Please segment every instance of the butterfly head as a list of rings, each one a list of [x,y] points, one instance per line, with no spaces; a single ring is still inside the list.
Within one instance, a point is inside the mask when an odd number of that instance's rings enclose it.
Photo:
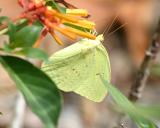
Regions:
[[[105,41],[104,40],[104,38],[103,34],[101,34],[97,36],[96,39],[97,40],[101,42]]]

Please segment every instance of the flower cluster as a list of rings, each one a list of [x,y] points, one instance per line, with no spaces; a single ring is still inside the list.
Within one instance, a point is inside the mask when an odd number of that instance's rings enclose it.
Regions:
[[[96,37],[95,35],[91,33],[95,28],[95,23],[87,20],[84,18],[88,16],[88,14],[87,10],[83,9],[78,9],[73,6],[72,5],[67,3],[63,0],[19,0],[19,4],[26,10],[21,14],[20,18],[26,18],[28,19],[30,24],[37,20],[41,22],[42,23],[44,27],[41,33],[41,35],[37,42],[36,42],[34,46],[36,47],[40,45],[41,40],[48,34],[46,33],[50,33],[54,39],[55,39],[58,44],[62,45],[63,43],[59,37],[55,34],[56,31],[59,32],[64,35],[73,40],[77,39],[78,36],[85,37],[91,39],[95,39]],[[63,3],[63,7],[62,5]]]

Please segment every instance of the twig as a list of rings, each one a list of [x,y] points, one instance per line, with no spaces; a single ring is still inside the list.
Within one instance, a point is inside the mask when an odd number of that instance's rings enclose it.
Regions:
[[[141,65],[139,72],[137,73],[137,77],[134,84],[131,86],[131,90],[129,94],[129,99],[134,102],[138,100],[141,96],[141,94],[145,86],[146,86],[146,82],[148,77],[150,73],[150,67],[153,60],[155,58],[160,47],[160,19],[157,27],[157,30],[155,32],[153,36],[152,41],[147,51],[146,52],[145,57]]]
[[[136,76],[137,76],[135,81],[131,87],[131,88],[128,98],[130,101],[135,102],[140,98],[141,98],[142,93],[146,85],[146,83],[150,73],[150,69],[152,62],[156,56],[160,47],[160,20],[159,18],[159,22],[156,30],[153,36],[152,40],[148,49],[145,54],[145,56],[140,68]],[[122,128],[122,124],[121,122],[125,116],[124,115],[123,113],[120,117],[120,122],[116,128]]]
[[[78,8],[73,5],[69,3],[64,0],[55,0],[55,2],[60,3],[67,7],[68,8],[77,9],[75,8]]]

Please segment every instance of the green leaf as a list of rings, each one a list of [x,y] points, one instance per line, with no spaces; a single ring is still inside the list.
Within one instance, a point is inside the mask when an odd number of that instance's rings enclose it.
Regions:
[[[132,116],[129,117],[131,117],[134,122],[135,120],[135,122],[138,127],[139,128],[157,128],[156,124],[152,121],[148,119],[147,119],[140,115],[136,115],[135,118],[132,114]],[[133,117],[134,117],[134,118],[133,119]]]
[[[15,53],[21,54],[28,57],[33,58],[42,59],[40,60],[47,61],[48,60],[48,56],[43,50],[35,48],[23,48],[23,49]]]
[[[109,83],[107,82],[109,81],[105,80],[101,77],[102,81],[104,82],[107,89],[110,94],[116,103],[118,108],[119,107],[123,112],[124,112],[130,116],[133,121],[135,121],[135,122],[139,128],[157,128],[157,127],[151,119],[152,118],[151,115],[148,117],[145,116],[144,113],[139,110],[139,108],[135,107],[136,106],[132,104],[119,90]]]
[[[143,105],[137,104],[135,105],[139,112],[142,113],[144,114],[142,115],[146,115],[144,116],[148,118],[151,117],[155,119],[159,119],[160,121],[160,104],[150,105]]]
[[[132,113],[135,108],[133,104],[126,98],[127,97],[123,95],[119,90],[109,83],[107,83],[109,82],[101,78],[102,80],[105,84],[104,84],[112,97],[116,103],[116,105],[117,103],[119,107],[127,113]]]
[[[9,43],[5,42],[4,42],[3,47],[3,51],[8,52],[6,53],[11,53],[12,49],[11,50]]]
[[[61,108],[61,96],[59,91],[56,86],[48,76],[44,74],[41,70],[37,68],[30,63],[22,59],[16,57],[8,56],[0,56],[0,62],[4,67],[16,84],[16,85],[20,91],[21,91],[25,98],[27,103],[30,107],[34,113],[36,113],[43,122],[45,126],[45,128],[55,128],[57,124]]]
[[[46,5],[49,6],[50,6],[54,9],[58,10],[60,12],[65,14],[66,12],[66,8],[59,5],[53,0],[44,0],[46,1]]]
[[[41,32],[42,28],[42,26],[38,25],[30,25],[32,26],[27,26],[21,29],[17,32],[15,34],[14,39],[15,39],[13,44],[12,46],[13,48],[20,47],[29,47],[33,46],[33,45],[37,40]]]
[[[28,20],[26,19],[21,19],[21,20],[16,23],[15,24],[17,32],[18,31],[24,27],[28,25]]]
[[[7,35],[8,33],[10,43],[11,43],[15,40],[15,36],[16,30],[17,30],[16,25],[15,25],[11,22],[9,22],[8,25],[8,31]]]
[[[20,30],[21,29],[25,26],[29,24],[27,24],[28,22],[28,20],[26,19],[21,19],[21,20],[15,23],[16,29],[16,30]],[[0,35],[8,34],[8,27],[0,31]],[[11,21],[9,20],[7,20],[7,23],[11,23]]]

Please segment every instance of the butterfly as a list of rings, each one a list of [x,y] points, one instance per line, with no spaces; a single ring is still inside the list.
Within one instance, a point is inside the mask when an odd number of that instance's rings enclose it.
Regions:
[[[50,77],[56,84],[59,89],[66,92],[74,92],[86,98],[95,102],[99,102],[103,100],[106,96],[107,92],[106,88],[100,77],[101,77],[110,82],[111,78],[111,71],[109,58],[108,54],[106,50],[102,44],[103,39],[103,35],[98,35],[95,40],[87,39],[86,38],[79,41],[57,52],[52,55],[51,56],[48,61],[44,62],[41,67],[43,71],[49,75]]]

